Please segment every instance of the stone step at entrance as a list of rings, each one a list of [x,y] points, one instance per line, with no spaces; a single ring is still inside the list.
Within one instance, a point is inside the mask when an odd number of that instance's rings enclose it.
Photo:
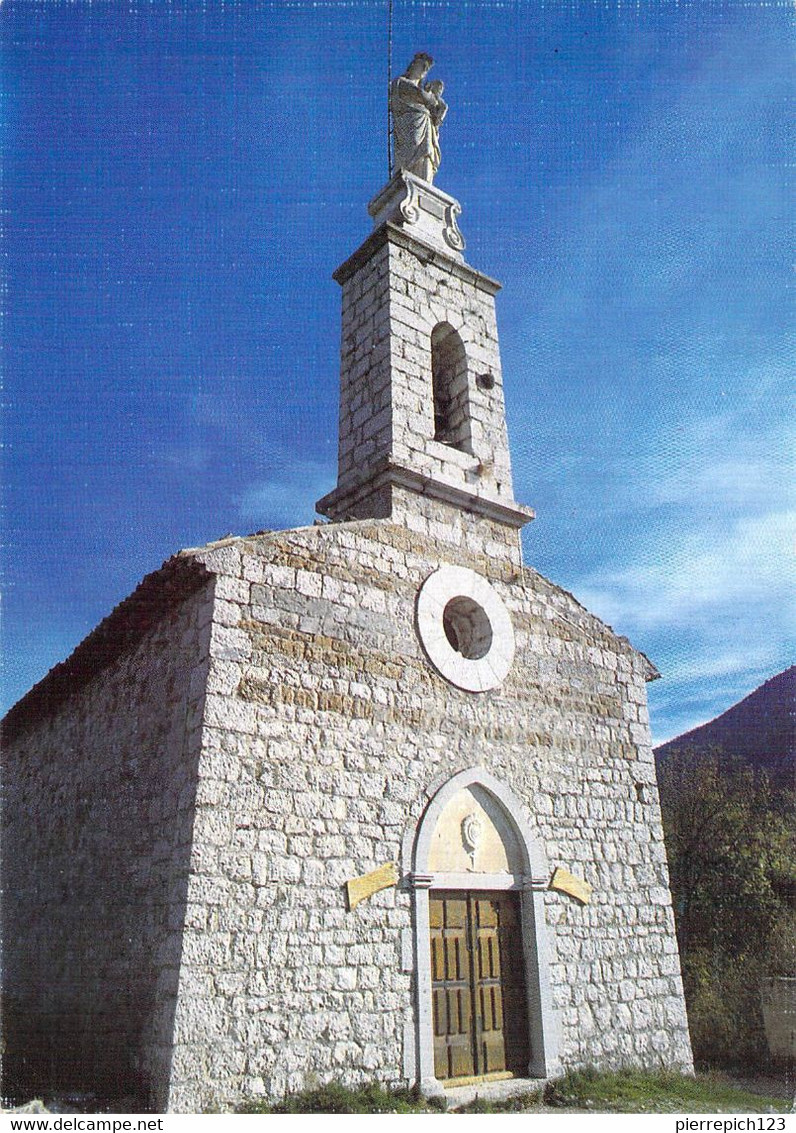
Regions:
[[[546,1079],[513,1078],[498,1080],[474,1080],[468,1084],[443,1088],[447,1111],[457,1110],[472,1103],[477,1099],[493,1103],[506,1101],[511,1098],[527,1095],[543,1089],[546,1084]]]

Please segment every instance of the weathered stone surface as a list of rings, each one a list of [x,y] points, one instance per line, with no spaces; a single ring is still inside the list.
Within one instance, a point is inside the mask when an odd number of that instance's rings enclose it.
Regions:
[[[220,928],[217,948],[211,931],[182,964],[180,995],[190,1002],[195,984],[221,970],[260,984],[270,971],[269,1005],[282,1022],[278,1049],[253,1020],[254,1052],[241,1050],[227,1086],[230,1098],[245,1090],[248,1073],[269,1093],[313,1067],[344,1068],[347,1081],[365,1080],[376,1066],[382,1081],[403,1082],[403,1036],[413,1017],[412,994],[401,950],[401,929],[410,923],[409,893],[384,890],[348,914],[341,886],[393,857],[402,865],[403,840],[425,809],[429,782],[477,764],[513,785],[554,866],[576,869],[594,888],[590,906],[579,907],[561,893],[548,892],[544,900],[553,939],[551,975],[562,1028],[562,1063],[617,1065],[629,1058],[688,1066],[689,1056],[650,746],[635,741],[623,707],[643,696],[649,664],[576,602],[533,571],[486,559],[479,550],[417,534],[407,539],[404,527],[373,519],[241,540],[241,573],[261,577],[251,603],[268,602],[268,622],[242,603],[238,624],[250,639],[249,661],[229,699],[251,708],[262,750],[236,743],[237,774],[228,803],[197,811],[194,842],[216,844],[220,810],[229,807],[225,828],[233,842],[252,826],[270,841],[251,857],[251,877],[210,857],[188,887],[191,908],[207,901],[195,887],[221,869],[230,883],[227,912],[242,925],[254,904],[266,915],[253,933],[257,963]],[[479,695],[454,689],[427,663],[414,628],[414,598],[423,580],[446,559],[485,572],[511,614],[518,657],[501,688]],[[355,1042],[329,1052],[327,1032],[308,1034],[297,993],[351,1026],[367,1015],[379,1021],[378,1057]],[[279,588],[285,563],[322,584],[303,587],[324,632],[301,631],[290,617],[301,605],[284,601]],[[210,1104],[210,1087],[198,1064],[175,1095],[197,1108]],[[232,738],[232,727],[219,728],[206,716],[203,760]],[[177,1008],[175,1045],[194,1050],[193,1025]],[[449,531],[444,504],[425,502],[440,531]],[[646,783],[648,802],[638,803],[637,782]],[[615,1032],[620,1024],[633,1038],[620,1043]],[[629,1001],[634,1012],[623,1022],[620,1007]]]
[[[211,628],[205,612],[214,586],[210,583],[166,613],[128,649],[63,701],[50,707],[45,694],[32,721],[17,727],[9,715],[4,734],[3,859],[3,992],[5,1023],[4,1089],[28,1094],[62,1088],[137,1097],[160,1107],[166,1105],[177,980],[185,924],[207,925],[207,904],[186,905],[194,805],[219,806],[226,798],[197,776]],[[122,607],[115,620],[117,634],[128,619]]]

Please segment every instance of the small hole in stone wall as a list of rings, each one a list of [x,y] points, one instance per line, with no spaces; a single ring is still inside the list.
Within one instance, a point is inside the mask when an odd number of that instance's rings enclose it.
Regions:
[[[495,385],[495,378],[490,372],[476,375],[476,384],[478,388],[485,391],[492,390]]]
[[[491,624],[485,610],[469,597],[461,596],[449,600],[443,612],[443,627],[448,641],[452,648],[468,660],[480,660],[490,651],[493,637]]]
[[[635,785],[635,789],[638,803],[649,803],[649,794],[647,785],[642,783],[636,782]]]

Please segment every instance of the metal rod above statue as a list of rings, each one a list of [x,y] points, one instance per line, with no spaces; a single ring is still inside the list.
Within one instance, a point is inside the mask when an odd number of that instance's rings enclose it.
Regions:
[[[448,109],[442,97],[444,84],[438,80],[423,82],[434,61],[427,53],[417,53],[403,74],[390,83],[390,108],[392,112],[395,170],[406,170],[431,184],[440,164],[439,131]]]

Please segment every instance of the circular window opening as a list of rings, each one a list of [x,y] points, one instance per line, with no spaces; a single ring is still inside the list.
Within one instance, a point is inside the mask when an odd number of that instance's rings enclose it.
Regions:
[[[480,660],[488,653],[492,645],[493,635],[492,626],[485,610],[469,597],[460,596],[450,600],[444,608],[442,619],[443,627],[447,639],[452,648],[468,660]]]

